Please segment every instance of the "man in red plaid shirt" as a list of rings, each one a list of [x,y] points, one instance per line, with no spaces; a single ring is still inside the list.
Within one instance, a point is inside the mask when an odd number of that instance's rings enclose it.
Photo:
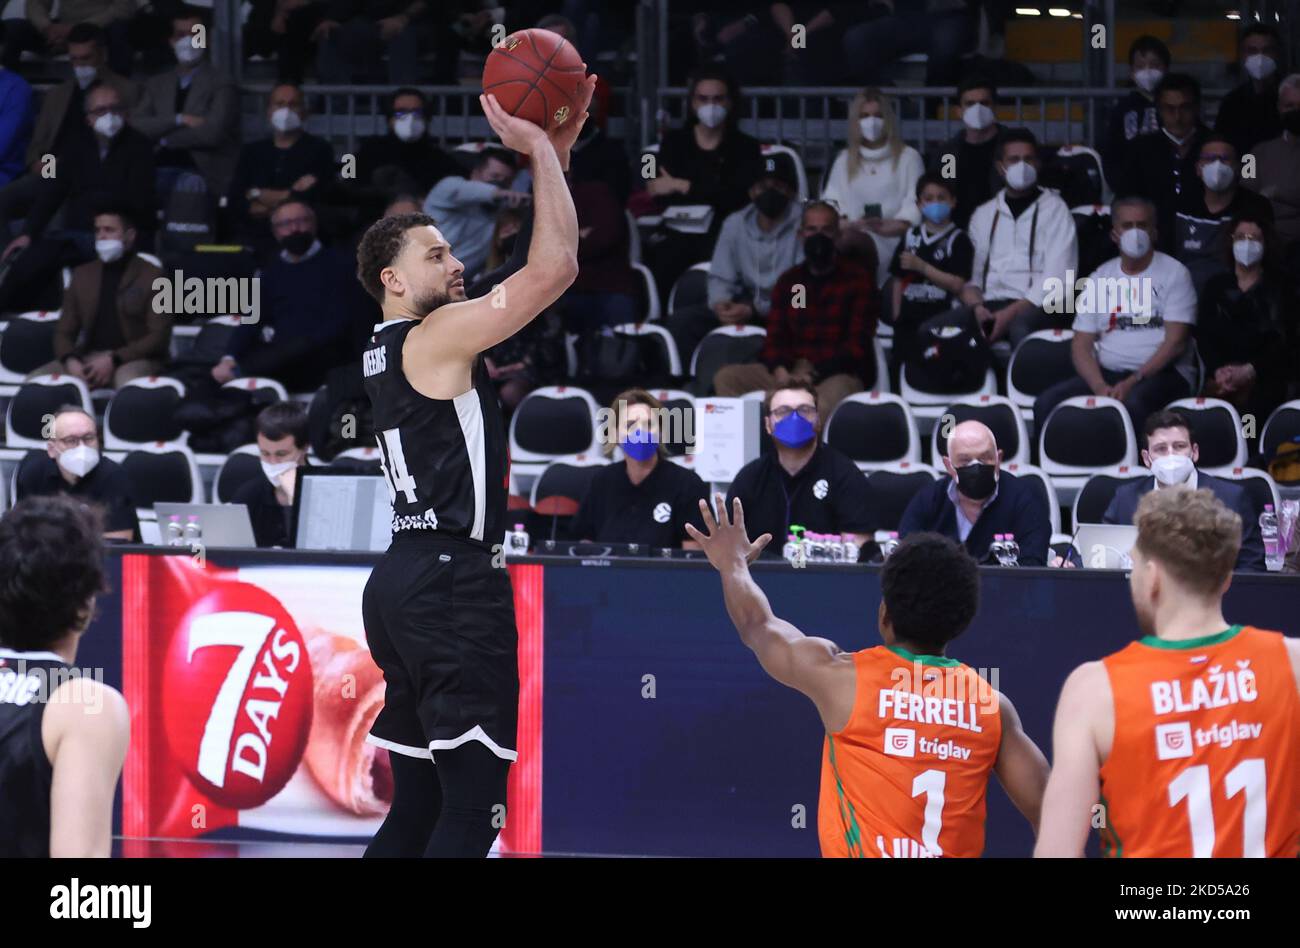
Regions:
[[[765,345],[757,363],[724,366],[715,374],[714,387],[719,396],[732,397],[756,390],[768,390],[792,380],[807,380],[817,387],[819,417],[826,418],[846,395],[863,390],[875,381],[873,342],[881,300],[871,271],[835,253],[835,243],[839,228],[839,212],[829,204],[812,201],[804,210],[800,235],[804,243],[804,261],[783,273],[773,288]]]

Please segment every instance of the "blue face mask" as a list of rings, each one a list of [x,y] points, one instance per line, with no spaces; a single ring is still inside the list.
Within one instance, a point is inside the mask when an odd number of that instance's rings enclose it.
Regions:
[[[804,446],[816,436],[816,430],[813,424],[797,412],[791,412],[788,416],[776,422],[773,426],[773,435],[777,441],[791,448],[799,448]]]
[[[627,457],[640,462],[648,461],[656,453],[658,444],[656,436],[649,429],[637,427],[631,430],[626,439],[622,441],[620,445]]]
[[[949,204],[945,202],[929,202],[922,206],[921,211],[924,217],[931,222],[935,224],[943,223],[950,216],[951,208]]]

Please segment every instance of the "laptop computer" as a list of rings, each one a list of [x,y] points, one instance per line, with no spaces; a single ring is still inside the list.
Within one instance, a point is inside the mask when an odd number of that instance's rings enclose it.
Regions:
[[[255,548],[256,543],[247,506],[240,504],[201,504],[160,502],[153,505],[157,520],[158,544],[163,545],[167,544],[166,529],[169,518],[174,515],[178,516],[183,527],[190,516],[196,516],[202,532],[201,541],[206,547]],[[142,540],[146,536],[142,525]]]
[[[1073,545],[1079,553],[1084,568],[1107,569],[1132,569],[1130,554],[1137,538],[1137,527],[1130,525],[1081,523],[1076,530]]]
[[[385,551],[391,542],[393,513],[387,485],[383,476],[321,466],[299,466],[293,508],[293,535],[298,550]]]

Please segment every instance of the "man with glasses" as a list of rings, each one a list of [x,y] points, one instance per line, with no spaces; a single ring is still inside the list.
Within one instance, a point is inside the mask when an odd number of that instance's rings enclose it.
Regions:
[[[45,452],[30,451],[20,464],[16,479],[16,501],[31,496],[62,494],[102,507],[104,516],[104,538],[131,541],[135,534],[136,519],[127,476],[117,463],[101,456],[95,419],[78,406],[64,405],[46,423],[47,443]]]
[[[728,493],[728,507],[739,497],[746,512],[746,525],[751,541],[768,532],[774,539],[762,555],[777,558],[792,525],[801,525],[813,533],[842,534],[860,546],[870,538],[875,529],[869,487],[866,477],[847,456],[821,441],[824,421],[817,408],[817,390],[807,382],[792,381],[779,385],[768,395],[765,428],[775,447],[739,470]]]

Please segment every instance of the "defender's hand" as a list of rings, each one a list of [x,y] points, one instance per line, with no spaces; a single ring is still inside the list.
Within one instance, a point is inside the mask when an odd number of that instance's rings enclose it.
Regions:
[[[499,105],[495,96],[490,94],[484,94],[479,96],[481,105],[490,125],[505,147],[522,154],[530,155],[538,148],[549,144],[548,136],[541,127],[529,121],[512,116]]]
[[[729,521],[727,516],[725,500],[722,494],[718,493],[714,495],[717,512],[716,520],[705,499],[700,499],[699,504],[708,534],[702,533],[689,522],[684,526],[692,539],[699,543],[712,565],[721,571],[742,561],[746,563],[752,562],[771,541],[772,535],[766,532],[751,543],[745,528],[742,503],[738,497],[733,500],[734,517]]]

